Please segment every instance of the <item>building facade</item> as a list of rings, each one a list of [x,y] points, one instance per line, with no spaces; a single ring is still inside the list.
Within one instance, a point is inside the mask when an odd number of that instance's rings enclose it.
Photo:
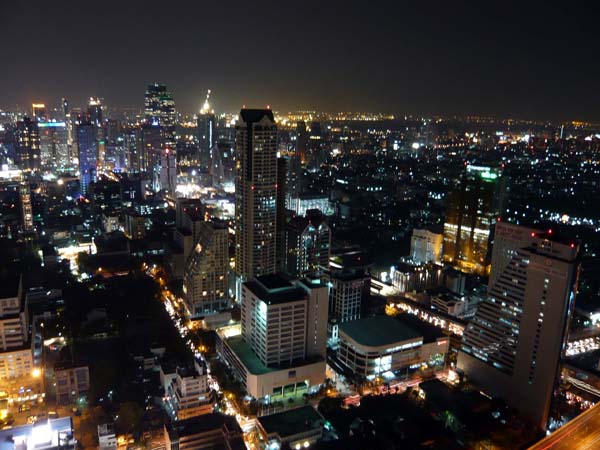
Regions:
[[[446,219],[444,224],[443,241],[443,259],[463,271],[483,275],[489,272],[489,245],[492,227],[503,212],[505,189],[505,180],[502,176],[501,171],[492,167],[467,165],[462,177],[460,185],[449,194],[447,201]]]
[[[325,216],[318,210],[309,210],[305,217],[297,217],[290,221],[286,229],[286,271],[295,276],[300,276],[311,272],[315,272],[328,266],[330,256],[331,238],[331,230],[325,220]]]
[[[432,262],[434,263],[441,262],[442,256],[442,251],[443,235],[424,229],[414,229],[412,233],[411,240],[410,258],[415,262],[419,264],[423,264]]]
[[[277,128],[271,110],[243,109],[236,127],[236,142],[235,153],[236,157],[235,194],[235,264],[236,274],[240,281],[249,280],[256,276],[274,273],[276,269],[276,247],[277,213],[276,209],[277,187]]]
[[[546,429],[551,398],[555,387],[560,358],[566,347],[567,334],[577,288],[579,268],[579,243],[574,240],[555,236],[551,231],[543,232],[502,222],[496,224],[496,231],[487,299],[480,304],[474,318],[465,329],[462,346],[458,358],[458,367],[490,395],[501,397],[529,418],[542,429]]]
[[[190,317],[196,318],[217,313],[229,306],[228,284],[229,256],[228,228],[225,223],[208,222],[204,221],[199,224],[198,236],[193,250],[186,263],[183,278],[184,299]]]

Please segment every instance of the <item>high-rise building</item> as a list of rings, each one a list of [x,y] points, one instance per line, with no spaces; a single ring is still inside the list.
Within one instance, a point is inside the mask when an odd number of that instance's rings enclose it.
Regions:
[[[306,124],[304,121],[298,121],[296,129],[296,150],[295,154],[299,157],[301,163],[303,164],[307,162],[307,157],[308,141],[309,137]]]
[[[97,97],[90,97],[88,104],[88,117],[90,121],[97,127],[102,127],[104,118],[103,107],[101,99]]]
[[[69,163],[68,136],[67,122],[61,121],[48,121],[46,122],[38,122],[38,127],[40,135],[40,147],[41,163],[43,167],[52,169],[68,167]]]
[[[33,104],[32,105],[32,116],[34,121],[46,121],[48,117],[47,116],[46,105],[41,103],[35,103]]]
[[[77,124],[76,132],[78,151],[81,191],[82,195],[87,195],[89,190],[90,183],[95,182],[97,178],[98,153],[97,130],[95,125],[89,121],[83,120]]]
[[[33,230],[33,219],[31,199],[31,192],[30,185],[27,179],[23,178],[19,183],[19,195],[21,214],[21,226],[24,231],[29,231]]]
[[[213,110],[211,109],[209,101],[211,92],[209,89],[208,91],[206,99],[197,117],[198,138],[199,148],[199,155],[198,159],[203,166],[210,167],[212,158],[211,152],[216,142],[216,118]]]
[[[483,166],[467,165],[459,187],[450,193],[447,202],[447,208],[444,226],[443,258],[445,262],[450,262],[462,271],[485,275],[489,270],[489,243],[492,226],[502,214],[505,191],[505,182],[499,169]]]
[[[147,122],[153,125],[161,127],[164,133],[165,145],[170,147],[174,147],[175,136],[176,116],[175,103],[171,94],[164,84],[154,83],[147,86],[145,94],[145,118]]]
[[[329,306],[330,310],[329,314],[332,319],[342,322],[360,319],[364,310],[364,306],[368,299],[370,291],[371,281],[370,275],[368,269],[370,265],[365,255],[362,251],[353,250],[331,256],[329,264],[330,268],[328,275],[330,286],[330,301]]]
[[[557,236],[550,230],[544,232],[500,222],[496,226],[487,299],[479,305],[475,316],[465,330],[457,366],[488,394],[502,398],[543,429],[546,428],[550,404],[558,374],[560,357],[565,351],[569,324],[577,288],[579,269],[579,244],[574,240]]]
[[[151,157],[147,158],[146,170],[153,170],[159,174],[155,178],[155,190],[162,189],[174,197],[176,188],[176,116],[175,103],[171,94],[165,85],[156,83],[148,85],[145,95],[145,115],[146,123],[144,136],[152,134],[152,139],[144,139],[145,153],[152,152]]]
[[[288,159],[284,157],[277,157],[277,163],[276,186],[276,271],[282,271],[285,269],[286,259],[285,247],[286,247],[285,239],[286,225],[286,189],[288,166]]]
[[[243,384],[249,394],[257,398],[279,399],[284,396],[304,393],[324,382],[327,333],[327,319],[328,285],[317,279],[290,280],[279,273],[258,277],[242,285],[241,327],[237,325],[218,330],[217,350]]]
[[[228,281],[229,259],[228,228],[226,224],[205,221],[199,224],[199,235],[192,253],[188,259],[184,270],[183,283],[185,303],[190,317],[196,318],[220,312],[228,306]]]
[[[277,191],[277,129],[272,111],[267,109],[242,109],[236,128],[236,146],[235,233],[235,254],[236,274],[240,280],[248,280],[256,276],[274,273],[276,269],[276,249],[277,213],[276,209]]]
[[[16,148],[15,163],[22,171],[39,171],[41,162],[40,141],[38,123],[28,117],[24,117],[23,119],[17,122],[16,133]]]
[[[308,210],[306,216],[293,218],[286,228],[286,271],[295,276],[299,276],[309,273],[313,273],[328,267],[329,262],[331,241],[331,230],[325,220],[325,216],[318,210]]]
[[[443,234],[436,233],[426,229],[414,229],[412,233],[411,240],[410,256],[411,260],[419,264],[423,264],[431,262],[440,262],[441,258],[443,238]]]
[[[241,321],[243,338],[263,364],[267,366],[275,366],[283,364],[291,364],[296,361],[305,359],[307,355],[316,354],[325,357],[327,320],[326,296],[327,286],[323,284],[317,287],[299,282],[294,284],[278,274],[262,276],[244,283],[243,289]]]

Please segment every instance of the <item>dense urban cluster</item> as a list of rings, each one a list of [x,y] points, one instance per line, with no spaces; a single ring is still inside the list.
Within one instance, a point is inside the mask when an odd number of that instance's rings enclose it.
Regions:
[[[94,96],[84,105],[73,105],[65,98],[0,110],[0,382],[0,441],[17,449],[121,448],[175,449],[456,449],[575,448],[600,437],[595,403],[600,396],[600,215],[596,199],[600,184],[600,125],[579,122],[555,123],[474,117],[419,117],[355,112],[275,111],[267,107],[228,113],[212,110],[210,89],[198,113],[181,112],[166,85],[155,83],[140,88],[140,105],[119,109]]]

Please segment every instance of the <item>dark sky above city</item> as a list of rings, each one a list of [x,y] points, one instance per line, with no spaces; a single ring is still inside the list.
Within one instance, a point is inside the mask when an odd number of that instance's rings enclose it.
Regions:
[[[64,95],[76,106],[92,95],[103,97],[108,106],[142,106],[145,83],[156,81],[168,84],[181,111],[192,112],[200,108],[207,88],[213,89],[213,105],[217,111],[235,111],[242,106],[272,105],[274,110],[371,111],[434,114],[476,114],[521,118],[600,120],[600,35],[596,2],[454,1],[269,1],[204,1],[104,0],[99,2],[0,0],[0,108],[40,101],[53,105]]]

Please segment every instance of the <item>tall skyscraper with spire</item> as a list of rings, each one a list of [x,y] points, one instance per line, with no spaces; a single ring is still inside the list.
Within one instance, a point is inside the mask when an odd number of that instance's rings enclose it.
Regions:
[[[245,281],[257,276],[274,273],[276,269],[277,189],[277,129],[272,111],[268,109],[242,109],[236,127],[236,136],[235,217],[235,241],[236,273],[238,281]]]
[[[198,159],[200,164],[206,167],[212,168],[212,149],[216,142],[216,120],[214,112],[209,102],[210,98],[211,90],[208,90],[205,101],[198,115],[197,120],[199,151]]]

